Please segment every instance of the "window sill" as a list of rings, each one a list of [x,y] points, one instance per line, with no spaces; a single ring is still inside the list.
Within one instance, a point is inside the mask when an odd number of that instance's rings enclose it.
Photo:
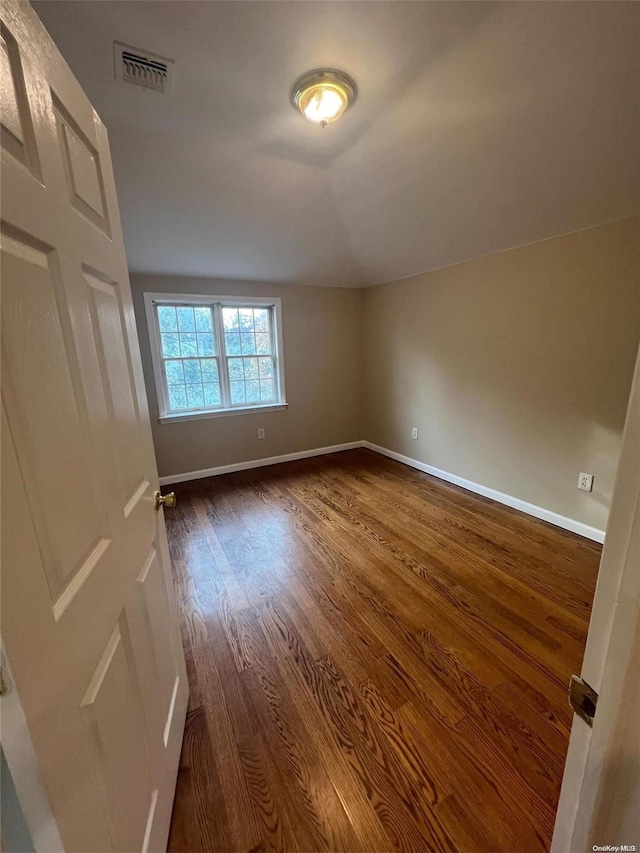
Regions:
[[[205,411],[194,411],[164,415],[158,418],[160,423],[170,423],[180,421],[204,419],[248,414],[254,412],[264,412],[285,410],[289,407],[287,402],[280,402],[271,404],[254,406],[236,407],[228,409],[221,409]]]

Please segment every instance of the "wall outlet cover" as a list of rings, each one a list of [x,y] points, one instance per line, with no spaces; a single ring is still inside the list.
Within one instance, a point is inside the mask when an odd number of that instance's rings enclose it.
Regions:
[[[258,431],[258,439],[264,439],[265,437],[265,431],[263,428],[259,428]]]
[[[594,474],[584,473],[581,472],[579,475],[578,485],[578,489],[583,490],[588,492],[592,492],[593,488]]]
[[[412,438],[416,440],[418,439],[418,429],[417,427],[413,427],[412,430]]]

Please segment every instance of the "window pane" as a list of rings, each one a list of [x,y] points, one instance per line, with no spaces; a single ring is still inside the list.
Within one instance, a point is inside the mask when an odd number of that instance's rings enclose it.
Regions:
[[[260,396],[259,381],[248,381],[245,383],[246,393],[246,399],[248,403],[255,402],[260,402]]]
[[[241,354],[240,337],[238,333],[232,333],[225,333],[225,343],[226,347],[227,355],[232,356]]]
[[[256,336],[252,334],[242,334],[241,336],[242,355],[252,355],[256,353],[256,345],[255,340]]]
[[[182,384],[185,382],[182,362],[178,360],[176,361],[166,361],[165,366],[167,381],[168,385]]]
[[[200,364],[199,360],[193,359],[183,361],[184,367],[185,379],[184,381],[188,384],[194,384],[202,382],[201,375]]]
[[[275,400],[275,388],[273,380],[260,380],[260,397],[261,401],[266,402]]]
[[[187,409],[187,399],[185,385],[180,386],[169,386],[169,404],[171,410]]]
[[[193,307],[181,306],[176,309],[178,322],[178,327],[180,332],[190,332],[195,331],[194,312]]]
[[[199,355],[204,356],[210,356],[214,354],[213,335],[209,333],[207,334],[198,334],[197,337]]]
[[[212,332],[212,313],[210,307],[197,307],[194,309],[195,315],[195,324],[197,332]]]
[[[181,355],[185,357],[190,357],[197,356],[197,345],[195,332],[192,334],[180,334],[180,339]]]
[[[239,314],[240,332],[254,332],[253,317],[253,308],[240,308],[238,312]]]
[[[231,397],[232,403],[238,403],[245,402],[245,395],[244,382],[240,382],[232,381],[230,383]]]
[[[269,332],[269,309],[254,309],[254,314],[255,332]]]
[[[218,368],[216,360],[212,359],[203,359],[201,363],[202,378],[204,382],[212,382],[219,383]]]
[[[266,355],[271,353],[271,351],[269,335],[260,333],[255,336],[256,342],[256,352],[261,355]]]
[[[228,358],[229,379],[232,381],[241,381],[244,379],[243,360],[239,358]]]
[[[218,384],[208,383],[203,384],[205,406],[219,406],[221,403],[220,389]]]
[[[204,398],[202,385],[191,385],[187,384],[186,388],[187,392],[187,399],[189,407],[191,408],[204,406]]]
[[[161,334],[162,344],[162,353],[164,357],[180,357],[180,351],[179,336],[176,334]]]
[[[237,330],[239,326],[238,312],[237,309],[224,307],[222,310],[224,328],[225,332]]]
[[[257,358],[244,358],[244,369],[245,379],[250,380],[258,379],[258,362]]]
[[[271,357],[258,357],[259,372],[260,378],[272,378],[274,374],[273,371],[273,361]]]
[[[169,411],[180,411],[222,407],[221,369],[227,370],[231,405],[236,406],[275,402],[277,397],[276,364],[273,348],[273,313],[271,307],[254,307],[250,305],[216,307],[208,305],[156,305],[157,318],[168,397]],[[221,342],[217,346],[214,311],[221,310],[226,357],[224,364],[220,367]]]
[[[158,321],[161,332],[176,332],[178,328],[177,324],[175,308],[168,306],[157,306]]]

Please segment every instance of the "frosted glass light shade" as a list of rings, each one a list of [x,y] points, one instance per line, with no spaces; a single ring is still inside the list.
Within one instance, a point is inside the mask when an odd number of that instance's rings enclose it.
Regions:
[[[355,83],[345,73],[330,69],[320,69],[306,74],[297,81],[293,88],[291,95],[291,100],[293,104],[307,120],[324,128],[339,118],[355,99],[356,93]]]
[[[317,84],[308,88],[301,94],[298,106],[303,115],[310,121],[317,124],[325,125],[338,119],[347,107],[348,103],[346,92],[339,87],[331,85]]]

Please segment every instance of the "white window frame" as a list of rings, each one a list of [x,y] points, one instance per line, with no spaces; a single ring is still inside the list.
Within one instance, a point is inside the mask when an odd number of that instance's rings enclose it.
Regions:
[[[144,292],[144,301],[159,412],[159,421],[163,423],[268,411],[287,409],[285,385],[281,303],[280,298],[224,296],[196,294]],[[176,305],[234,306],[272,309],[272,340],[277,390],[277,401],[270,403],[247,404],[243,403],[223,407],[194,409],[172,412],[168,404],[167,386],[164,375],[160,335],[156,309],[156,305]],[[216,318],[220,316],[214,311],[213,316],[215,338],[219,363],[219,378],[221,389],[225,387],[225,396],[229,399],[227,359],[223,330]]]

